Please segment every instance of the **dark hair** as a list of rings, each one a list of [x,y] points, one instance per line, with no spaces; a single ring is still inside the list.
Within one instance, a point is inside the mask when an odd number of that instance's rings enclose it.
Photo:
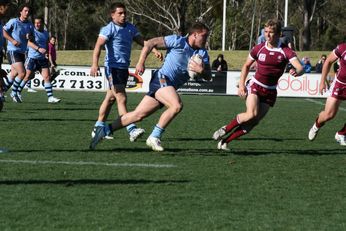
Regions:
[[[126,9],[125,5],[124,4],[119,2],[114,2],[116,3],[111,4],[110,8],[110,12],[113,13],[115,12],[117,8],[122,8]]]
[[[27,9],[28,7],[30,11],[29,12],[31,11],[31,8],[29,4],[23,4],[19,6],[18,9],[18,13],[20,16],[20,12],[26,7]]]
[[[39,16],[37,16],[33,19],[36,20],[40,20],[41,22],[45,22],[44,21],[43,17]]]
[[[0,5],[9,5],[10,4],[10,0],[0,0]]]
[[[52,39],[52,38],[56,39],[56,36],[53,36],[53,35],[49,38]]]
[[[209,32],[209,28],[204,24],[200,22],[197,22],[193,24],[189,29],[189,34],[193,34],[195,32],[203,32],[201,31],[205,30]]]
[[[270,21],[269,19],[265,25],[265,27],[272,27],[274,30],[275,34],[280,35],[281,35],[281,22],[275,19],[270,19]]]

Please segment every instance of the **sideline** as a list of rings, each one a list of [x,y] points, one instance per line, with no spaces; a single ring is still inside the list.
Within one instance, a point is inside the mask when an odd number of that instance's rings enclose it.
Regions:
[[[64,161],[50,161],[34,160],[36,161],[28,160],[20,160],[0,159],[0,163],[12,163],[27,164],[40,165],[38,164],[47,165],[52,164],[77,165],[82,166],[87,165],[96,166],[100,166],[121,167],[131,167],[152,168],[173,168],[177,167],[176,165],[168,164],[155,164],[135,163],[112,163],[92,162],[86,162],[80,161],[76,162]]]
[[[326,104],[317,100],[311,99],[304,99],[307,101],[320,105],[324,106]],[[340,107],[339,105],[339,111],[346,111],[346,108]]]

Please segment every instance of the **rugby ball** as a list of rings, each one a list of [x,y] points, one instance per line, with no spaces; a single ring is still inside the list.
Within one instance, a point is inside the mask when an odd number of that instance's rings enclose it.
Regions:
[[[199,64],[201,64],[203,62],[202,57],[201,55],[197,54],[193,55],[190,59],[189,62],[188,67],[191,61],[192,62],[193,61]],[[188,72],[190,77],[190,79],[194,79],[196,77],[197,73],[189,69],[189,67],[188,68]]]

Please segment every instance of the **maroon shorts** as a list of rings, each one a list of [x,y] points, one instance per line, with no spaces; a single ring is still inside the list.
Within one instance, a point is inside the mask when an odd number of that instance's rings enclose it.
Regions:
[[[261,103],[265,103],[272,107],[273,107],[276,101],[277,95],[277,90],[275,89],[268,89],[263,87],[259,85],[254,82],[250,81],[248,87],[247,85],[248,94],[255,94],[258,96]]]
[[[333,97],[339,100],[346,100],[346,84],[341,83],[335,80],[332,85],[330,89],[331,95],[331,97]]]

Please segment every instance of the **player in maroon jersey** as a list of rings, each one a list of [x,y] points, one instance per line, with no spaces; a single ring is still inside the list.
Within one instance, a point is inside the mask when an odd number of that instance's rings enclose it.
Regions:
[[[222,127],[213,134],[213,139],[220,140],[217,146],[218,149],[224,150],[228,150],[227,145],[228,143],[237,138],[250,132],[260,121],[266,114],[270,108],[274,106],[277,95],[277,91],[276,89],[279,79],[283,74],[287,64],[290,62],[294,68],[290,69],[290,74],[293,76],[298,76],[304,73],[303,68],[295,52],[284,44],[280,43],[281,23],[276,20],[269,20],[265,26],[265,32],[266,41],[255,46],[250,53],[245,63],[242,68],[239,84],[238,95],[242,98],[246,98],[246,111],[237,115],[229,124]],[[255,62],[257,62],[257,70],[254,77],[246,83],[246,79],[248,75],[251,65]]]
[[[326,80],[329,73],[331,67],[333,63],[339,59],[340,65],[339,69],[333,82],[330,88],[330,94],[327,99],[324,110],[320,112],[313,125],[309,132],[308,137],[310,141],[314,140],[320,128],[328,121],[334,118],[338,111],[340,105],[342,101],[346,100],[346,43],[341,43],[329,54],[323,66],[321,78],[319,88],[320,94],[326,93]],[[340,145],[346,146],[346,122],[342,129],[335,133],[335,137],[336,141],[340,143]]]

